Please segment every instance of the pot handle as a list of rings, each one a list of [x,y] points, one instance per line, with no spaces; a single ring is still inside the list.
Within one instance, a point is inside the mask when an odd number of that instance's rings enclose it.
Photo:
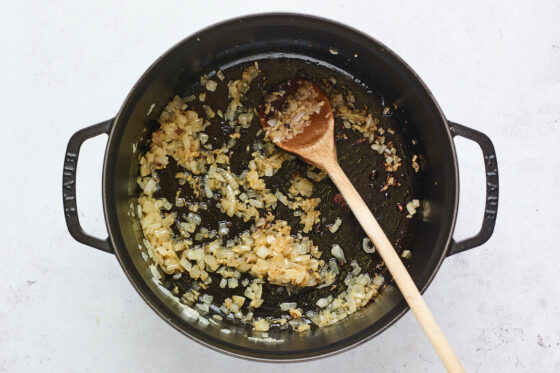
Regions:
[[[102,239],[94,237],[84,232],[80,224],[77,211],[76,194],[76,174],[78,157],[81,146],[86,140],[104,133],[109,133],[113,123],[113,118],[106,121],[87,127],[75,133],[70,139],[68,143],[65,155],[63,174],[63,183],[62,185],[64,210],[67,227],[73,238],[82,243],[106,252],[115,253],[110,242],[109,238]]]
[[[494,230],[497,214],[499,190],[498,171],[496,155],[494,147],[488,136],[478,131],[453,122],[448,121],[452,136],[461,136],[477,143],[481,148],[483,155],[485,164],[486,186],[486,196],[485,211],[481,229],[475,236],[458,242],[453,240],[447,255],[450,256],[481,245],[487,241],[491,236]]]

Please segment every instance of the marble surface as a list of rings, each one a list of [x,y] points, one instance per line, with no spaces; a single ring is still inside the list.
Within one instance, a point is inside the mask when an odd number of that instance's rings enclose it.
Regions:
[[[436,97],[448,118],[487,133],[496,146],[500,172],[500,207],[495,233],[487,244],[446,260],[425,297],[468,372],[560,372],[559,212],[560,68],[560,3],[556,1],[511,1],[371,2],[284,1],[276,4],[253,1],[227,2],[208,0],[202,2],[106,1],[26,1],[3,2],[0,42],[2,145],[2,201],[0,295],[0,372],[111,372],[173,371],[252,372],[366,371],[373,372],[443,372],[436,355],[410,313],[376,339],[350,351],[331,358],[288,366],[253,363],[217,354],[183,337],[152,312],[134,291],[114,257],[77,243],[67,233],[63,217],[60,179],[65,145],[75,131],[113,116],[139,75],[163,52],[185,36],[208,25],[233,16],[266,11],[292,11],[315,14],[345,22],[381,40],[407,61],[421,75]],[[473,142],[457,139],[462,189],[456,238],[468,237],[477,230],[482,219],[484,182],[481,153]],[[101,210],[100,186],[101,164],[106,136],[86,142],[80,159],[78,186],[80,217],[86,230],[103,237],[106,233]]]

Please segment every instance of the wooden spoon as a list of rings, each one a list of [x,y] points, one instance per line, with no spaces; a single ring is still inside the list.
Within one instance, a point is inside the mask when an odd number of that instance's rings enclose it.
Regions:
[[[293,94],[300,87],[305,84],[317,93],[314,99],[323,102],[319,112],[312,113],[309,118],[309,123],[302,132],[289,139],[279,142],[275,142],[277,146],[289,152],[297,155],[308,163],[326,171],[343,196],[369,238],[376,248],[404,297],[446,368],[450,372],[465,372],[460,362],[434,318],[415,284],[389,240],[363,200],[338,164],[334,138],[334,118],[331,104],[323,91],[315,85],[303,79],[292,79],[282,83],[279,87],[279,91],[284,91],[283,96],[270,104],[270,102],[264,103],[259,107],[259,115],[260,123],[266,131],[269,126],[269,121],[282,106],[285,99]]]

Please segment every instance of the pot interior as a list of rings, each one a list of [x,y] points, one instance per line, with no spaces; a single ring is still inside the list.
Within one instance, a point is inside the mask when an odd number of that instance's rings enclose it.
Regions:
[[[312,59],[340,69],[380,93],[386,100],[397,103],[402,110],[399,115],[411,137],[417,140],[422,166],[418,198],[422,200],[423,206],[417,222],[409,227],[412,238],[407,246],[413,254],[408,263],[411,275],[421,291],[427,287],[445,255],[455,222],[457,199],[457,172],[455,154],[446,122],[431,94],[414,73],[397,57],[382,45],[364,35],[344,26],[312,17],[276,14],[250,17],[218,24],[186,39],[171,49],[148,70],[133,89],[120,111],[110,137],[105,160],[103,191],[107,225],[121,265],[140,294],[161,316],[182,332],[211,347],[234,354],[257,359],[305,359],[336,352],[366,340],[381,331],[403,314],[407,307],[398,290],[391,282],[373,303],[334,325],[303,334],[284,333],[277,337],[284,342],[274,344],[251,341],[247,337],[254,334],[250,330],[228,325],[233,332],[225,335],[213,324],[205,326],[185,318],[179,308],[156,285],[140,249],[143,237],[139,222],[128,215],[130,204],[136,205],[136,178],[138,174],[138,144],[149,135],[150,129],[169,100],[197,82],[200,75],[244,61],[288,55]]]

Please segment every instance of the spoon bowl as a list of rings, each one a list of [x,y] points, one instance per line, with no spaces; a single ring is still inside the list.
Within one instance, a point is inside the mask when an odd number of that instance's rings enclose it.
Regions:
[[[291,138],[283,141],[275,141],[275,144],[284,150],[297,155],[308,163],[318,168],[325,169],[324,161],[329,161],[336,160],[336,151],[334,139],[334,117],[332,107],[330,101],[324,92],[313,83],[302,79],[297,78],[285,81],[278,85],[277,91],[285,91],[284,95],[271,103],[272,110],[266,113],[266,103],[261,104],[258,109],[260,124],[266,132],[269,127],[268,121],[272,119],[275,113],[281,110],[287,98],[294,95],[298,88],[302,87],[304,83],[308,84],[317,94],[317,99],[321,104],[319,112],[311,115],[308,121],[309,122],[302,132]]]

